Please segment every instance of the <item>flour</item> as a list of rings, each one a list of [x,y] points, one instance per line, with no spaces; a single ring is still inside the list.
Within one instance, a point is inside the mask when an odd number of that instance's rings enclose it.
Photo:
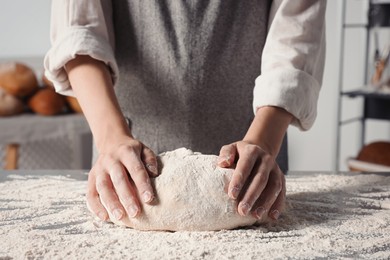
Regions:
[[[165,153],[160,155],[161,174],[156,178],[152,179],[152,183],[155,188],[157,197],[156,201],[153,205],[143,204],[143,212],[138,218],[130,218],[126,217],[120,221],[115,221],[114,217],[109,217],[117,223],[142,230],[165,230],[176,231],[181,230],[194,231],[231,229],[243,226],[253,225],[257,220],[252,216],[242,217],[237,212],[237,202],[230,199],[225,191],[232,173],[233,169],[224,169],[217,166],[217,156],[213,155],[203,155],[199,153],[194,153],[190,150],[183,148],[174,151]]]
[[[177,232],[143,231],[118,226],[112,223],[102,222],[91,215],[87,209],[85,201],[85,193],[87,184],[86,175],[81,172],[56,172],[56,177],[45,171],[24,171],[16,172],[0,173],[0,259],[175,259],[326,259],[390,259],[390,175],[386,176],[374,174],[348,175],[310,174],[290,174],[286,176],[287,196],[286,210],[278,221],[249,227],[230,230],[194,232],[182,231]]]

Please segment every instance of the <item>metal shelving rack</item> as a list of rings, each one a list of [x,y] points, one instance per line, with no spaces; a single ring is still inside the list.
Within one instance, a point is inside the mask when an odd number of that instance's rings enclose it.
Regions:
[[[366,120],[369,119],[390,120],[390,94],[384,94],[375,92],[371,92],[360,89],[349,91],[343,91],[344,67],[345,32],[345,30],[349,28],[362,28],[366,30],[366,34],[364,67],[364,85],[367,85],[369,81],[369,66],[371,29],[375,27],[390,27],[390,18],[385,16],[380,22],[372,18],[375,17],[375,13],[378,9],[379,5],[385,6],[390,13],[390,0],[368,0],[369,7],[368,22],[365,24],[348,24],[346,21],[346,14],[347,0],[343,0],[342,5],[341,16],[342,26],[340,38],[340,46],[341,54],[339,59],[340,69],[338,83],[338,88],[339,92],[338,99],[337,124],[335,163],[334,170],[339,172],[340,168],[339,161],[340,161],[341,139],[341,128],[342,126],[353,122],[360,121],[361,128],[360,129],[360,147],[364,146],[366,131]],[[344,97],[350,98],[363,97],[363,107],[362,116],[357,118],[351,118],[343,121],[341,117],[342,112],[343,100]]]

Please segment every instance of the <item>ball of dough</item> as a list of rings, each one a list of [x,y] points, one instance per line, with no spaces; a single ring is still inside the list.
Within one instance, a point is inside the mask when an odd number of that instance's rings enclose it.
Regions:
[[[4,90],[0,89],[0,116],[10,116],[19,114],[23,112],[24,110],[24,106],[23,102],[19,99],[11,95],[6,93]]]
[[[28,104],[32,111],[33,111],[38,114],[49,116],[59,114],[63,112],[66,108],[66,104],[63,96],[62,96],[58,94],[53,90],[49,88],[44,88],[40,90],[30,98]]]
[[[159,158],[162,168],[158,177],[151,180],[156,192],[156,197],[154,205],[142,204],[142,213],[136,218],[132,218],[126,217],[120,221],[116,221],[111,215],[110,217],[115,223],[128,226],[140,230],[164,230],[177,231],[181,230],[194,231],[200,231],[230,229],[254,224],[257,220],[252,216],[241,217],[237,212],[237,202],[230,199],[225,191],[232,173],[233,169],[225,169],[217,167],[217,156],[211,155],[203,155],[184,148],[181,148],[174,151],[161,154]]]
[[[37,79],[33,70],[24,64],[12,62],[13,63],[5,63],[0,65],[0,87],[4,89],[7,93],[17,97],[25,97],[30,95],[34,93],[38,88],[38,83]]]

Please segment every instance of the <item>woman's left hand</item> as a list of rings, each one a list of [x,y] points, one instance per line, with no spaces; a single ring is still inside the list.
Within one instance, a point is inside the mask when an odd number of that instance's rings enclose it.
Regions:
[[[275,157],[260,147],[260,146],[244,141],[239,141],[222,147],[219,155],[218,166],[225,168],[232,167],[236,161],[236,166],[229,184],[228,190],[228,194],[230,198],[238,200],[238,211],[240,215],[244,216],[251,214],[258,219],[262,219],[268,216],[274,220],[278,219],[283,209],[286,196],[286,188],[284,175],[275,161]]]

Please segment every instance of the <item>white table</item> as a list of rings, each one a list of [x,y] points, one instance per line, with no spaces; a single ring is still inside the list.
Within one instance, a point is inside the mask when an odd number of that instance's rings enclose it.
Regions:
[[[144,232],[117,226],[111,223],[104,223],[92,217],[88,211],[85,202],[86,181],[87,177],[84,171],[0,171],[0,259],[191,259],[375,259],[390,259],[390,174],[357,174],[351,173],[339,174],[311,172],[307,173],[293,172],[286,176],[287,190],[287,201],[286,210],[277,223],[266,224],[262,226],[210,232]]]

